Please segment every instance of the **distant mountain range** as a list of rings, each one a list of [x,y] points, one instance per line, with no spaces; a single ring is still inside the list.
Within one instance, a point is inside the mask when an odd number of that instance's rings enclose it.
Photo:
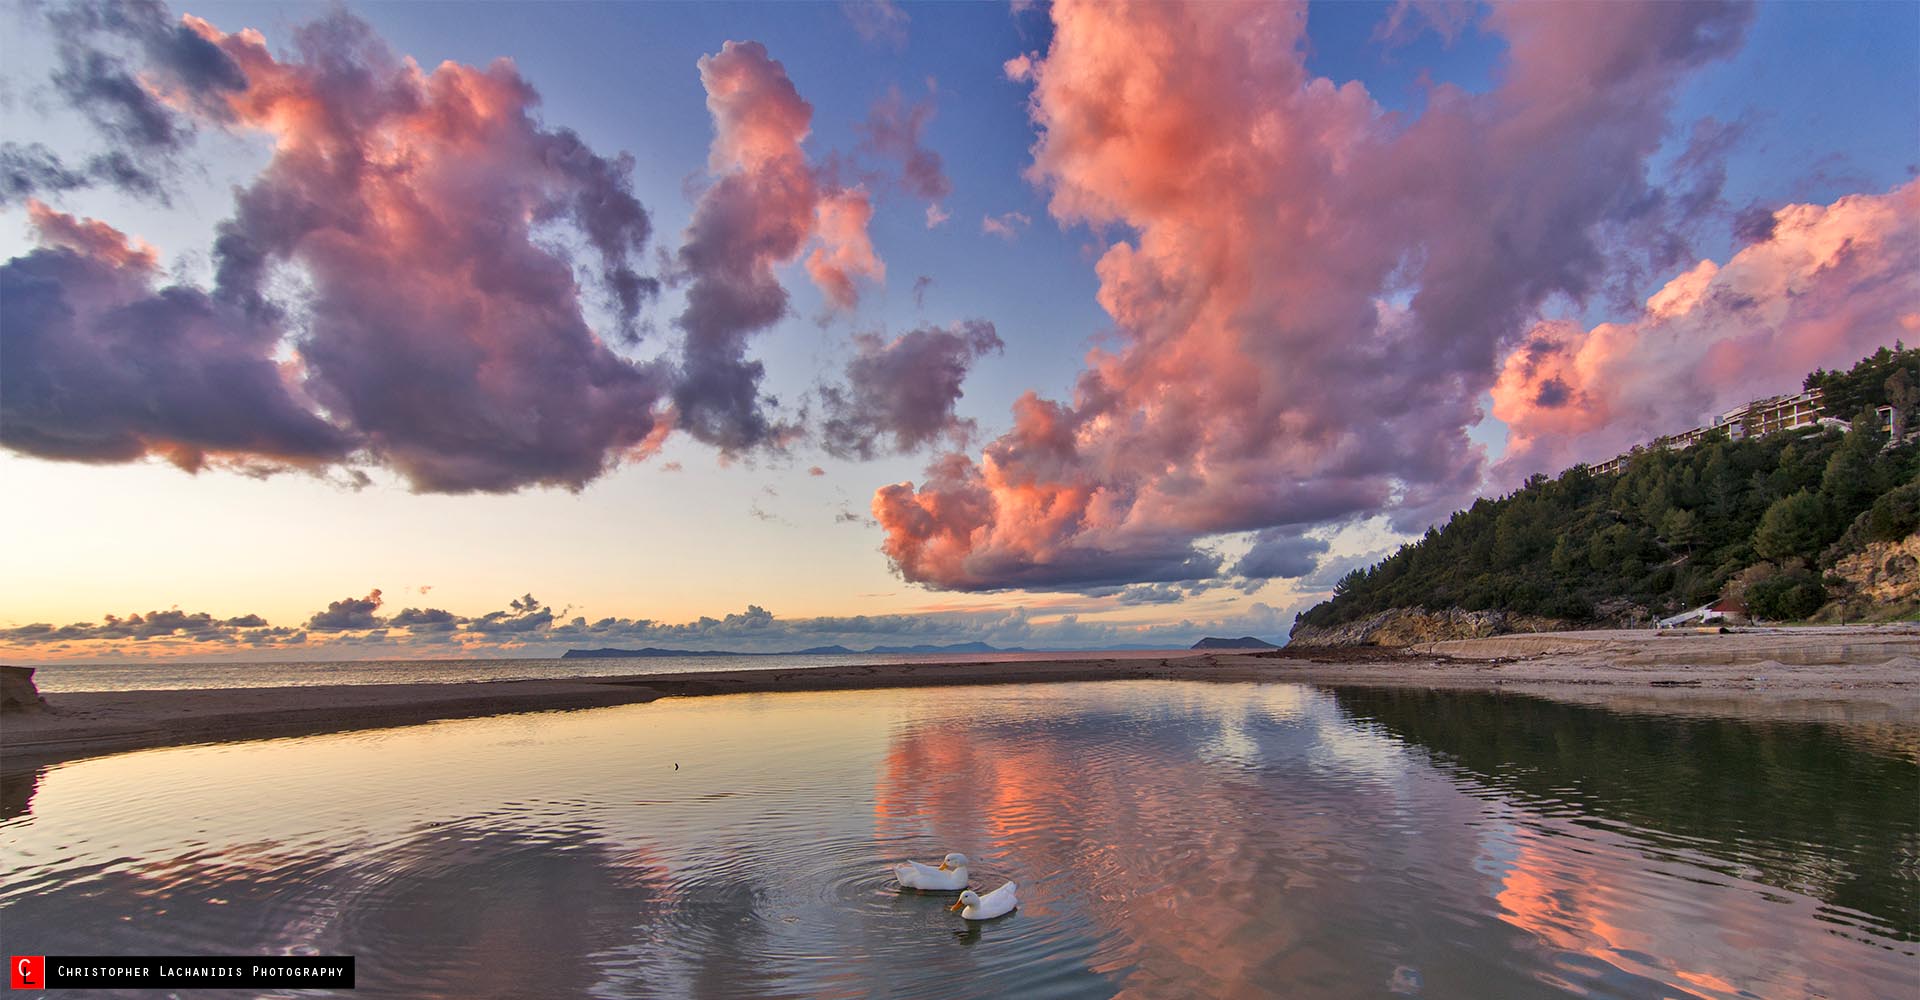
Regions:
[[[1251,636],[1244,636],[1239,638],[1229,638],[1207,637],[1196,642],[1191,648],[1195,650],[1239,649],[1270,649],[1279,648],[1277,645]]]
[[[568,649],[561,659],[675,657],[735,657],[758,656],[832,655],[909,654],[977,653],[1025,653],[1034,651],[1021,648],[998,648],[982,642],[968,642],[946,645],[879,646],[858,650],[838,645],[823,646],[780,652],[745,652],[674,649],[651,647],[636,649],[603,648],[597,649]]]

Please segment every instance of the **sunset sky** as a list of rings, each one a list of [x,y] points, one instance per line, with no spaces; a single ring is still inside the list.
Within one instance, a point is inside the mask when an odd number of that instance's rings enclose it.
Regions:
[[[0,655],[9,661],[542,655],[581,645],[747,649],[974,641],[1041,649],[1188,643],[1207,633],[1280,638],[1335,581],[1474,499],[1669,432],[1920,331],[1920,4],[1472,3],[1332,4],[294,4],[26,3],[7,6],[0,64],[0,524]]]

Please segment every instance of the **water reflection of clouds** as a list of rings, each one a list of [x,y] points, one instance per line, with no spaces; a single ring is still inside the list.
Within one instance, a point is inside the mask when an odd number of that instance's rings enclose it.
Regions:
[[[1758,893],[1680,891],[1702,875],[1657,862],[1636,862],[1637,848],[1613,833],[1548,821],[1505,831],[1511,852],[1493,896],[1501,919],[1527,932],[1560,963],[1658,983],[1664,991],[1705,998],[1752,996],[1875,996],[1877,988],[1837,973],[1864,957],[1854,944],[1840,935],[1804,932],[1815,923],[1816,901],[1804,898],[1763,899]]]
[[[1767,995],[1873,995],[1873,976],[1897,971],[1897,962],[1835,934],[1806,939],[1818,902],[1792,899],[1791,916],[1749,886],[1729,887],[1709,871],[1674,861],[1649,874],[1649,856],[1629,832],[1542,837],[1541,825],[1565,822],[1477,786],[1377,725],[1354,723],[1329,696],[1290,688],[1285,711],[1266,711],[1224,686],[1199,692],[1156,690],[1154,701],[1085,705],[1070,719],[1043,721],[982,708],[962,727],[937,718],[896,730],[875,796],[878,830],[933,823],[951,837],[984,836],[995,856],[1017,861],[1031,877],[1035,916],[1098,941],[1090,966],[1130,996],[1245,995],[1288,985],[1375,983],[1367,989],[1447,995],[1535,995],[1566,989],[1715,997],[1746,987]],[[1878,970],[1852,982],[1820,977],[1814,969],[1864,960]]]
[[[1816,723],[1624,714],[1534,697],[1490,693],[1344,688],[1333,691],[1343,710],[1407,748],[1410,774],[1435,769],[1456,777],[1467,792],[1536,816],[1575,819],[1583,826],[1623,831],[1649,859],[1702,868],[1708,877],[1751,881],[1826,901],[1821,920],[1907,941],[1920,937],[1920,874],[1915,824],[1920,815],[1920,771],[1912,760],[1865,747],[1840,727]]]
[[[911,824],[926,816],[962,816],[949,835],[982,835],[996,856],[1018,861],[1024,874],[1023,914],[1083,928],[1099,942],[1090,965],[1126,991],[1154,995],[1243,995],[1271,988],[1274,974],[1347,976],[1342,964],[1353,959],[1378,965],[1384,985],[1397,969],[1350,948],[1322,956],[1301,947],[1340,898],[1339,879],[1324,878],[1323,867],[1359,869],[1362,859],[1343,848],[1354,804],[1335,801],[1354,792],[1291,766],[1320,754],[1330,707],[1308,689],[1152,688],[1070,716],[1039,720],[981,712],[963,729],[934,720],[896,732],[875,798],[880,828]]]
[[[101,947],[131,952],[247,948],[358,949],[368,995],[441,995],[902,996],[1021,990],[1060,996],[1328,995],[1531,996],[1554,992],[1548,978],[1598,993],[1722,995],[1727,984],[1764,994],[1872,994],[1904,958],[1825,930],[1812,899],[1773,897],[1667,850],[1656,857],[1626,823],[1595,831],[1581,811],[1491,787],[1381,724],[1354,721],[1337,694],[1298,686],[1141,682],[716,698],[343,736],[131,754],[48,769],[27,812],[0,826],[0,902],[8,941],[67,951],[78,928],[101,927]],[[1024,906],[1010,921],[965,928],[938,897],[894,892],[885,865],[956,849],[972,854],[977,885],[1018,878]],[[544,948],[583,971],[535,987],[513,952]]]

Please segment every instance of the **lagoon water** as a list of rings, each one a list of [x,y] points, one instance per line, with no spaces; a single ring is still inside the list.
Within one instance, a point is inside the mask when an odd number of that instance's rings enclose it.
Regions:
[[[1509,695],[1247,684],[1113,683],[731,696],[124,754],[7,775],[0,832],[0,949],[9,954],[234,954],[280,952],[357,955],[360,997],[610,996],[1451,997],[1912,997],[1920,987],[1920,773],[1909,747],[1820,725],[1627,715]],[[968,927],[936,896],[898,893],[886,865],[951,850],[971,854],[976,886],[1019,880],[1023,907],[1000,921]]]

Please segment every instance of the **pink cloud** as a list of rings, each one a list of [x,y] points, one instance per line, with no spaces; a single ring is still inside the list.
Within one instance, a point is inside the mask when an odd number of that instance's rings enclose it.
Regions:
[[[856,306],[859,298],[854,280],[884,281],[885,267],[874,252],[868,230],[874,208],[866,191],[859,189],[847,189],[822,197],[816,205],[815,233],[818,244],[805,261],[808,273],[835,306],[846,310]]]
[[[764,367],[747,357],[749,339],[788,314],[788,295],[774,268],[794,261],[811,245],[804,267],[834,308],[852,308],[858,301],[858,282],[883,280],[885,267],[873,250],[867,230],[873,207],[864,189],[835,187],[808,159],[801,145],[811,129],[812,109],[762,43],[730,41],[698,63],[716,129],[709,164],[715,182],[701,195],[677,258],[690,279],[686,308],[676,320],[687,336],[674,396],[678,425],[698,439],[731,452],[780,443],[796,432],[772,419],[759,392]]]
[[[955,413],[965,379],[975,361],[988,354],[1004,349],[993,323],[971,319],[944,327],[920,327],[889,340],[877,334],[855,335],[855,354],[847,363],[844,383],[820,387],[825,414],[821,424],[822,444],[835,457],[872,458],[889,450],[904,453],[943,439],[950,447],[963,445],[974,430],[974,422]]]
[[[93,258],[114,267],[140,272],[153,272],[157,267],[157,251],[143,240],[128,236],[104,222],[78,218],[58,212],[36,199],[28,198],[27,205],[30,223],[43,246],[63,247],[83,256]]]
[[[1753,398],[1799,389],[1798,375],[1819,367],[1844,366],[1892,341],[1920,334],[1920,182],[1911,182],[1883,195],[1850,195],[1828,205],[1790,205],[1771,213],[1766,237],[1741,249],[1722,266],[1704,259],[1648,298],[1644,312],[1633,320],[1584,329],[1567,322],[1540,322],[1505,359],[1493,390],[1494,416],[1509,425],[1509,445],[1498,471],[1504,483],[1585,461],[1605,460],[1635,444],[1697,426],[1712,415]]]
[[[429,72],[392,52],[364,22],[340,12],[297,29],[288,55],[272,54],[258,31],[223,32],[200,18],[183,17],[177,29],[218,54],[231,71],[196,91],[187,77],[166,77],[159,98],[183,113],[272,136],[274,155],[262,173],[237,193],[234,213],[218,229],[212,295],[166,288],[136,311],[94,312],[132,292],[124,273],[107,286],[78,280],[65,287],[69,307],[90,318],[89,329],[62,333],[70,347],[95,336],[178,352],[119,367],[126,379],[147,378],[173,388],[122,386],[121,399],[198,389],[209,397],[185,424],[133,409],[115,416],[125,433],[193,468],[207,455],[303,465],[356,453],[388,465],[422,491],[510,490],[533,483],[578,487],[652,440],[655,407],[667,388],[664,373],[634,365],[610,352],[583,315],[573,259],[532,235],[540,224],[571,223],[590,250],[617,329],[629,329],[654,284],[633,267],[649,233],[649,218],[628,189],[626,161],[597,156],[570,131],[546,128],[533,114],[537,94],[505,60],[483,69],[447,62]],[[296,326],[267,290],[273,271],[288,264],[302,269],[313,290]],[[89,377],[55,366],[39,372],[71,391]],[[158,330],[176,321],[195,334],[169,341]],[[298,354],[283,367],[272,356],[289,339]],[[29,319],[18,333],[51,339]],[[77,427],[45,429],[49,435],[92,433]],[[68,410],[65,417],[81,424],[94,418]]]
[[[1272,4],[1123,5],[1069,0],[1050,8],[1056,30],[1045,55],[1009,61],[1008,75],[1033,83],[1031,114],[1040,134],[1028,176],[1045,189],[1056,221],[1130,234],[1108,246],[1096,265],[1100,303],[1115,322],[1112,344],[1090,351],[1070,402],[1027,396],[1015,406],[1012,429],[974,458],[958,453],[937,460],[922,483],[885,486],[873,498],[889,558],[908,580],[942,588],[1067,587],[1212,574],[1220,561],[1198,544],[1212,534],[1315,524],[1386,512],[1402,527],[1418,527],[1472,493],[1482,480],[1484,452],[1466,436],[1505,356],[1549,295],[1586,296],[1606,279],[1605,233],[1648,203],[1647,158],[1662,144],[1674,87],[1694,68],[1733,49],[1751,15],[1736,5],[1525,4],[1495,9],[1484,28],[1506,36],[1511,54],[1502,85],[1483,96],[1437,87],[1417,120],[1387,114],[1359,84],[1316,79],[1305,70],[1304,7]]]
[[[217,226],[213,290],[154,287],[156,253],[103,224],[64,216],[35,201],[28,213],[46,248],[5,264],[16,283],[0,344],[7,357],[4,444],[36,456],[122,462],[156,453],[193,470],[214,459],[259,472],[290,465],[308,468],[386,466],[420,492],[510,491],[537,484],[577,489],[624,461],[651,456],[676,428],[731,452],[785,442],[798,432],[767,417],[748,340],[788,314],[788,294],[775,269],[800,262],[832,309],[854,309],[863,287],[886,276],[868,232],[874,206],[866,188],[839,185],[803,151],[813,110],[761,44],[733,42],[698,63],[715,127],[705,189],[672,266],[687,283],[681,357],[640,363],[612,349],[639,341],[639,312],[659,283],[639,271],[652,221],[631,192],[632,157],[597,155],[574,133],[538,118],[539,96],[508,59],[478,67],[446,62],[429,70],[396,53],[365,23],[342,10],[297,28],[279,53],[254,29],[227,32],[191,14],[172,22],[157,3],[118,19],[79,9],[62,66],[93,66],[92,74],[55,73],[76,102],[109,85],[115,102],[95,116],[110,133],[144,121],[153,142],[177,148],[199,123],[268,135],[274,144],[266,168],[237,192],[232,216]],[[922,185],[945,180],[917,142],[931,107],[895,107],[886,142],[903,144]],[[281,273],[299,274],[312,291],[295,307],[274,286]],[[96,362],[136,346],[152,356],[148,366]],[[137,406],[198,388],[208,401]],[[60,164],[24,161],[32,182]],[[89,55],[109,42],[128,58]]]

